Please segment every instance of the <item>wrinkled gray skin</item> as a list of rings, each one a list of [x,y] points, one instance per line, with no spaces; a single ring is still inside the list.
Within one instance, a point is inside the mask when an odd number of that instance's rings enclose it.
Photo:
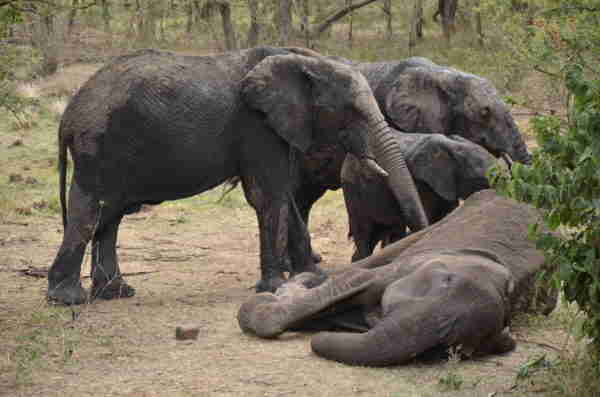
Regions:
[[[521,134],[507,106],[489,80],[445,66],[438,65],[425,58],[414,57],[401,61],[391,61],[376,63],[358,63],[354,65],[367,79],[374,93],[378,103],[389,124],[402,131],[424,133],[456,134],[482,146],[497,157],[506,152],[515,161],[527,164],[531,162],[531,158]]]
[[[531,158],[521,134],[507,107],[494,87],[487,79],[448,67],[438,65],[424,58],[415,57],[400,61],[388,61],[373,63],[356,63],[340,57],[330,57],[357,69],[365,76],[386,119],[391,126],[404,132],[413,133],[436,133],[448,135],[457,135],[482,146],[496,157],[506,153],[515,161],[528,164]],[[340,173],[345,154],[341,148],[332,146],[327,153],[323,151],[314,155],[309,151],[306,156],[312,161],[303,167],[305,175],[295,194],[298,206],[303,218],[307,224],[311,207],[327,190],[340,188]]]
[[[557,293],[548,287],[534,291],[535,280],[540,271],[552,272],[553,268],[545,264],[543,255],[528,238],[528,226],[537,219],[534,208],[499,196],[493,190],[484,190],[470,196],[461,207],[439,222],[387,247],[380,252],[342,269],[318,286],[309,273],[300,276],[273,294],[257,294],[244,303],[237,314],[242,331],[266,338],[273,338],[290,329],[322,329],[311,340],[312,350],[319,356],[353,365],[378,366],[406,363],[423,354],[459,346],[463,355],[506,352],[515,347],[515,341],[504,331],[514,313],[534,310],[549,314],[556,304]],[[330,332],[341,328],[360,332]]]
[[[59,159],[61,174],[61,200],[65,230],[62,244],[49,272],[48,299],[61,303],[79,304],[87,299],[80,282],[81,265],[86,244],[92,239],[92,296],[107,299],[132,296],[135,291],[121,278],[115,246],[119,224],[124,215],[138,210],[142,204],[155,204],[201,193],[235,177],[241,178],[246,198],[256,211],[259,225],[261,277],[257,291],[273,291],[284,282],[285,256],[290,257],[293,267],[292,274],[307,271],[320,273],[310,254],[310,239],[292,196],[300,181],[299,162],[307,151],[318,153],[322,148],[335,143],[362,159],[366,165],[381,172],[374,158],[387,170],[394,192],[407,209],[407,216],[421,228],[428,224],[396,139],[391,133],[364,77],[346,65],[328,60],[315,52],[264,47],[205,57],[185,56],[145,49],[118,58],[98,71],[71,100],[62,118],[59,133]],[[65,198],[67,148],[73,157],[74,167],[67,212]]]
[[[473,193],[490,187],[486,172],[494,162],[493,156],[480,146],[455,135],[448,136],[437,134],[408,134],[397,132],[405,156],[406,162],[414,180],[430,224],[437,222],[457,207],[460,199],[464,200]],[[371,255],[375,246],[381,241],[383,246],[406,236],[406,223],[396,200],[387,187],[386,181],[361,165],[360,161],[352,155],[348,154],[343,165],[341,179],[350,227],[349,235],[354,241],[356,250],[352,258],[353,262]]]

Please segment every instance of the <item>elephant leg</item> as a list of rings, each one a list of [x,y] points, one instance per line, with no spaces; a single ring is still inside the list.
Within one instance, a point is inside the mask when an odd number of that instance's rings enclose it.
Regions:
[[[308,229],[311,208],[315,202],[325,193],[326,189],[321,187],[310,187],[304,188],[303,186],[301,193],[297,194],[295,199],[301,218]],[[322,256],[311,247],[311,253],[314,263],[320,263],[322,260]]]
[[[81,284],[80,275],[85,249],[93,234],[97,224],[98,219],[99,203],[91,194],[82,190],[74,176],[69,194],[68,221],[64,233],[62,242],[56,257],[49,270],[48,277],[48,286],[47,297],[50,302],[65,304],[80,304],[86,302],[87,298],[86,293]]]
[[[298,274],[306,272],[321,274],[325,273],[315,264],[314,256],[315,254],[311,247],[310,238],[308,231],[294,200],[290,200],[290,204],[288,238],[288,251],[292,265],[292,276]],[[305,252],[310,252],[312,255],[306,256]]]
[[[379,240],[378,233],[376,233],[376,225],[365,221],[361,225],[354,225],[352,237],[354,241],[356,249],[352,257],[353,262],[366,258],[372,254]]]
[[[285,282],[284,271],[290,270],[286,262],[288,254],[288,232],[290,195],[285,193],[285,186],[277,188],[264,183],[266,179],[257,177],[252,174],[242,175],[242,184],[247,201],[255,210],[257,217],[259,230],[261,279],[256,286],[256,292],[273,292]],[[309,251],[305,254],[309,256]]]
[[[123,215],[119,214],[112,219],[106,222],[106,226],[102,230],[98,230],[93,237],[92,250],[92,266],[91,270],[92,286],[90,297],[92,300],[96,298],[107,299],[130,297],[135,294],[135,289],[128,285],[121,276],[116,249],[118,229]]]

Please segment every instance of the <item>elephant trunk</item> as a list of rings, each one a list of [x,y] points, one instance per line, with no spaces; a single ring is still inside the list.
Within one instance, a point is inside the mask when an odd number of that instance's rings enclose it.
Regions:
[[[328,279],[320,285],[312,288],[307,288],[303,286],[294,286],[294,281],[290,281],[279,289],[276,294],[266,293],[254,295],[240,307],[238,314],[238,322],[242,331],[264,338],[275,338],[286,330],[292,328],[297,324],[301,323],[322,310],[365,290],[374,282],[375,273],[362,269],[354,269]]]
[[[353,365],[370,366],[384,366],[405,363],[414,358],[419,354],[439,344],[443,344],[447,335],[439,335],[441,319],[439,313],[423,310],[419,312],[411,308],[406,308],[414,316],[413,318],[397,313],[390,313],[370,331],[361,334],[340,332],[322,332],[314,336],[311,341],[311,348],[315,354],[328,359]]]
[[[370,148],[381,167],[389,174],[388,183],[391,190],[398,201],[409,226],[412,231],[418,231],[428,226],[428,220],[411,174],[406,164],[399,142],[397,138],[385,121],[381,120],[375,124],[375,128],[371,127],[371,131],[369,143]]]
[[[508,126],[511,131],[512,135],[514,139],[512,150],[512,152],[507,153],[511,156],[512,160],[528,165],[530,165],[532,161],[532,157],[522,136],[520,132],[518,127],[513,119],[509,115],[509,119],[507,120]]]

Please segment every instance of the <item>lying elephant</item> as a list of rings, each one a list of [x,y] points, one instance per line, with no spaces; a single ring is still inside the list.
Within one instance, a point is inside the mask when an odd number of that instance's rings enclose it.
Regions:
[[[402,155],[364,77],[346,65],[329,60],[312,51],[261,47],[210,56],[186,56],[151,50],[143,50],[119,57],[102,68],[84,84],[68,105],[62,117],[59,132],[60,199],[65,229],[62,242],[48,275],[48,300],[77,305],[88,298],[80,282],[81,265],[87,244],[92,240],[92,296],[108,299],[132,296],[135,291],[121,277],[116,250],[117,233],[123,216],[139,209],[142,204],[155,204],[201,193],[235,177],[241,178],[247,200],[256,211],[259,226],[261,279],[257,287],[258,291],[274,290],[284,282],[285,257],[291,257],[296,272],[318,271],[310,254],[310,238],[293,199],[294,188],[300,183],[299,162],[310,148],[312,154],[333,143],[356,155],[378,172],[389,173],[390,185],[417,228],[425,227],[427,222],[411,176],[407,170]],[[72,155],[74,168],[67,209],[66,202],[67,149]]]
[[[534,290],[539,271],[551,274],[552,266],[545,263],[543,255],[528,238],[528,225],[536,221],[537,215],[532,207],[499,196],[492,190],[484,190],[470,196],[461,207],[439,222],[385,248],[379,253],[344,268],[319,285],[311,275],[303,274],[279,289],[276,294],[266,293],[255,295],[242,305],[237,316],[242,331],[266,338],[273,338],[290,329],[315,328],[330,330],[343,328],[361,330],[366,332],[319,332],[311,340],[312,350],[322,357],[354,365],[379,366],[405,363],[424,353],[458,346],[464,355],[479,353],[501,353],[513,349],[516,343],[504,330],[515,312],[535,309],[547,313],[555,307],[557,293],[548,287]]]
[[[473,193],[490,187],[486,172],[494,162],[494,158],[483,148],[459,136],[446,136],[438,134],[410,134],[398,133],[397,137],[401,144],[407,165],[413,177],[430,224],[437,222],[457,207],[460,199],[465,199]],[[405,237],[407,224],[396,200],[387,187],[386,180],[362,167],[357,158],[347,154],[342,170],[342,186],[348,214],[350,230],[349,235],[353,238],[356,250],[351,260],[355,261],[370,256],[378,242],[389,243]]]

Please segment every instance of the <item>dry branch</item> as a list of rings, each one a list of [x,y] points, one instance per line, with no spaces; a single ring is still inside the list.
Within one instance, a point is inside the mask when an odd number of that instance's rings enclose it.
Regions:
[[[311,34],[311,38],[314,39],[316,38],[328,29],[332,24],[341,19],[351,12],[355,10],[364,7],[378,0],[365,0],[355,4],[350,4],[342,8],[329,17],[323,22],[318,26],[315,29],[313,34]]]

